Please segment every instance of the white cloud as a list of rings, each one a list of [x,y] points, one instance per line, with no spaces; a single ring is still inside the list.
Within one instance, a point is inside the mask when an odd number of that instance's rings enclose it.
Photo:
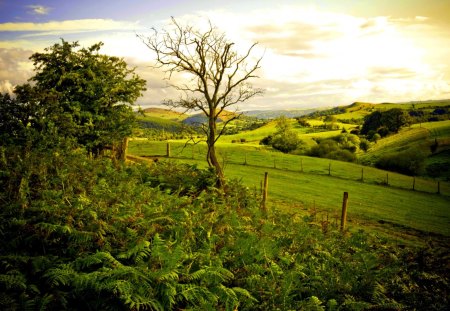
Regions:
[[[447,30],[432,24],[432,20],[421,16],[399,19],[382,16],[364,18],[294,6],[247,12],[205,11],[177,17],[177,21],[190,24],[205,23],[208,18],[234,42],[241,53],[255,41],[260,42],[254,52],[255,56],[264,56],[258,79],[252,81],[255,87],[261,87],[267,90],[264,96],[253,99],[240,108],[247,109],[308,106],[345,104],[358,100],[374,102],[434,99],[449,97],[450,68],[447,59],[450,52],[450,35]],[[83,46],[88,46],[99,41],[105,42],[102,53],[124,57],[129,64],[138,66],[139,74],[147,80],[148,90],[140,101],[143,105],[159,103],[166,98],[178,98],[177,93],[172,89],[168,89],[161,73],[150,67],[153,63],[153,57],[149,49],[135,36],[135,32],[145,35],[146,31],[142,22],[132,22],[103,19],[91,19],[41,23],[0,23],[0,32],[23,32],[21,36],[8,41],[0,41],[0,47],[11,49],[18,48],[40,50],[59,41],[59,37],[69,34]],[[15,71],[4,71],[0,79],[14,84],[18,77],[25,77],[28,69],[20,67],[17,60]],[[151,26],[161,27],[170,20],[152,21]]]
[[[11,92],[16,85],[21,84],[26,82],[29,77],[31,77],[33,68],[32,64],[28,59],[31,55],[33,51],[16,48],[6,49],[0,48],[0,81],[1,87],[4,92],[6,91]]]
[[[90,31],[124,30],[135,30],[139,28],[138,23],[134,23],[123,21],[117,21],[109,19],[83,19],[79,20],[53,21],[42,23],[12,23],[12,22],[0,24],[0,32],[31,32],[40,33],[42,32],[47,33],[49,32],[54,33],[56,32],[61,34],[66,33],[72,33]]]
[[[39,15],[47,15],[49,13],[50,9],[51,8],[40,5],[28,5],[27,8],[31,9],[30,13],[32,14]]]
[[[8,80],[4,80],[6,81],[0,81],[0,93],[6,93],[13,94],[14,87],[16,87]]]

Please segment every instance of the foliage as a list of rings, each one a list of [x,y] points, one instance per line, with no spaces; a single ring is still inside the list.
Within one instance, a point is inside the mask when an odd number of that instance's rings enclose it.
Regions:
[[[359,144],[359,148],[365,152],[367,152],[369,150],[370,146],[370,142],[366,139],[362,138],[364,139],[361,139]]]
[[[1,207],[0,214],[0,308],[12,310],[35,309],[104,310],[174,310],[178,309],[211,310],[261,310],[384,309],[445,309],[449,302],[447,272],[448,250],[435,247],[418,252],[394,247],[378,237],[361,232],[343,235],[328,224],[318,225],[314,218],[274,211],[267,217],[260,213],[258,199],[249,189],[234,181],[228,182],[225,191],[211,187],[211,173],[191,167],[158,162],[149,167],[144,165],[115,165],[108,159],[89,159],[82,150],[53,152],[33,149],[25,162],[15,157],[14,150],[5,149],[0,165]]]
[[[376,167],[383,169],[397,172],[405,174],[414,176],[418,175],[422,173],[425,167],[425,160],[427,156],[426,152],[420,149],[416,148],[412,148],[406,150],[394,153],[389,153],[382,156],[378,159],[376,163]]]
[[[295,150],[303,143],[300,139],[297,133],[292,130],[292,126],[287,118],[283,116],[276,119],[276,132],[272,135],[267,136],[260,141],[260,144],[265,145],[269,145],[278,150],[284,153],[288,153]]]
[[[354,134],[342,134],[332,139],[328,139],[320,140],[319,143],[311,148],[308,154],[315,157],[326,158],[344,161],[353,162],[357,159],[354,153],[356,150],[355,144],[360,140],[353,139]]]
[[[371,131],[378,132],[382,137],[386,136],[389,132],[396,133],[398,132],[400,128],[410,123],[409,114],[403,109],[397,108],[393,108],[385,111],[375,111],[368,115],[364,117],[364,123],[361,129],[361,134],[367,134]]]
[[[44,53],[35,53],[29,58],[33,61],[35,68],[35,75],[29,80],[33,83],[19,86],[15,89],[16,99],[8,104],[15,108],[10,110],[9,123],[14,123],[16,128],[20,128],[27,133],[28,137],[47,131],[56,136],[72,138],[79,144],[85,147],[90,151],[98,154],[108,146],[120,144],[124,138],[130,135],[134,120],[134,114],[130,106],[135,102],[145,88],[145,81],[141,79],[134,73],[134,69],[128,69],[126,63],[120,58],[99,54],[102,43],[97,43],[88,48],[80,48],[77,42],[70,43],[63,41],[45,49]],[[23,144],[23,141],[14,141],[16,145]]]

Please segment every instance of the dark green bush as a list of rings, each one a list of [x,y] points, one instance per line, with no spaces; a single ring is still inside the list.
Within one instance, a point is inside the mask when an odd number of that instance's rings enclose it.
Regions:
[[[425,165],[425,160],[427,156],[426,152],[420,149],[416,148],[413,148],[398,152],[386,154],[380,157],[377,161],[375,165],[379,168],[392,171],[414,176],[421,174],[423,172]]]
[[[334,140],[330,139],[326,139],[321,141],[316,145],[312,147],[309,153],[310,156],[321,157],[326,157],[326,155],[332,152],[339,150],[339,148],[338,143]]]
[[[319,141],[319,144],[312,147],[308,154],[311,156],[333,159],[342,161],[353,162],[356,160],[356,155],[350,150],[355,150],[356,152],[356,147],[346,140],[345,139],[345,144],[342,145],[337,142],[340,139],[338,138],[334,139],[328,139]],[[347,148],[343,148],[344,145]],[[343,135],[348,135],[347,133]]]
[[[260,145],[271,145],[272,141],[272,136],[270,135],[265,137],[260,141]]]
[[[356,161],[356,155],[352,152],[350,150],[342,149],[338,149],[340,150],[333,151],[329,153],[324,157],[331,159],[332,159],[349,162],[353,162]]]

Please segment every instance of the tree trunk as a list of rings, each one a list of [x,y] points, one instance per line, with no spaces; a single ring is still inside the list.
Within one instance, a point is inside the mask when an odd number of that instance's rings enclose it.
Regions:
[[[224,184],[224,175],[223,170],[217,157],[215,148],[216,128],[216,124],[214,119],[213,118],[209,118],[209,134],[207,138],[207,145],[208,149],[207,156],[207,161],[210,167],[214,167],[216,172],[217,180],[217,187],[219,188],[223,188]]]

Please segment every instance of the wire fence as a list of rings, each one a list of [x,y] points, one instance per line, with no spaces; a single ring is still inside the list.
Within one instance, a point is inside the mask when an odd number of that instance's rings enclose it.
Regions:
[[[343,179],[404,189],[429,193],[436,193],[450,197],[450,183],[448,182],[410,176],[389,172],[375,168],[351,163],[319,158],[315,158],[304,156],[285,154],[265,149],[258,146],[250,146],[242,144],[218,146],[217,150],[224,168],[229,164],[251,166],[249,167],[269,168],[295,172],[322,175],[327,175]],[[206,146],[203,144],[185,144],[180,142],[142,141],[130,141],[129,153],[137,156],[159,158],[161,157],[185,160],[206,160]]]

